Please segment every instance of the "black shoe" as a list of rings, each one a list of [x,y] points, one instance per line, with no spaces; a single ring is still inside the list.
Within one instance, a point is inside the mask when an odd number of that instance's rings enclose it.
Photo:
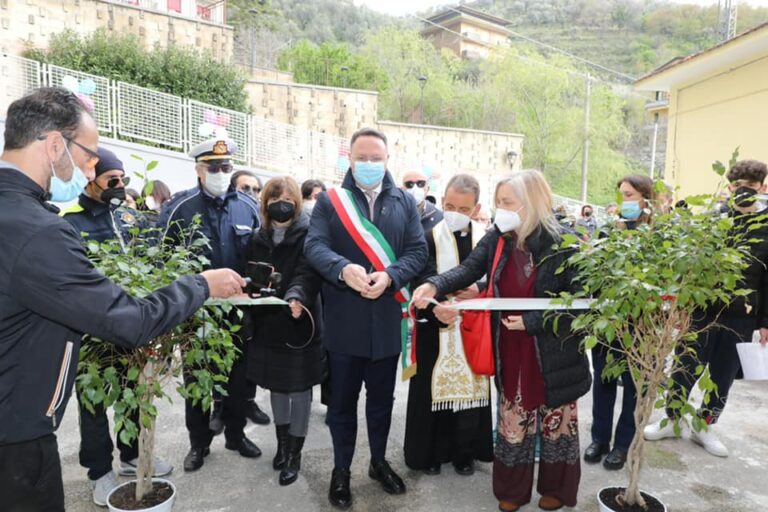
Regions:
[[[441,465],[439,464],[432,464],[427,466],[422,470],[424,474],[432,476],[439,475],[441,472]]]
[[[295,482],[299,475],[301,460],[301,454],[305,438],[303,437],[298,437],[289,435],[288,440],[288,455],[284,467],[279,476],[279,484],[282,486],[286,486]]]
[[[241,440],[237,442],[233,442],[227,441],[225,444],[225,448],[239,452],[241,456],[248,458],[257,458],[261,456],[262,452],[257,445],[244,436],[243,436]]]
[[[204,458],[210,454],[210,447],[204,448],[191,448],[187,455],[185,456],[183,466],[185,472],[191,472],[200,469],[204,463]]]
[[[602,444],[594,442],[592,442],[585,450],[583,458],[585,462],[590,463],[599,463],[602,459],[603,455],[607,454],[610,450],[610,446],[606,444]]]
[[[248,400],[246,403],[245,413],[247,418],[252,422],[259,425],[268,425],[271,421],[268,415],[261,410],[256,403],[252,400]]]
[[[285,464],[287,456],[289,423],[284,425],[275,425],[276,430],[277,446],[276,454],[273,460],[273,470],[282,470]]]
[[[404,494],[406,491],[406,487],[402,480],[392,469],[386,460],[378,462],[371,461],[369,468],[369,477],[380,482],[382,484],[382,488],[389,494]]]
[[[474,461],[471,459],[467,459],[456,462],[452,462],[456,473],[463,476],[469,476],[474,474],[475,470]]]
[[[627,451],[617,447],[613,447],[615,448],[607,455],[603,461],[603,467],[608,470],[619,470],[623,468],[625,464],[627,457]]]
[[[209,428],[213,433],[214,436],[218,436],[222,433],[224,429],[223,414],[223,404],[221,400],[217,401],[214,401],[211,412],[209,422]]]
[[[347,509],[351,507],[352,503],[352,497],[350,487],[350,479],[351,475],[349,469],[333,468],[332,476],[328,496],[329,502],[335,507],[341,509]]]

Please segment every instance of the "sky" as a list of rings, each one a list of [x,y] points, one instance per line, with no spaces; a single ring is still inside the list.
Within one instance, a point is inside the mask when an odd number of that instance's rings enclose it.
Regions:
[[[356,5],[365,5],[375,10],[393,15],[404,15],[410,13],[415,13],[434,6],[450,4],[459,4],[458,0],[452,2],[449,0],[353,0]],[[683,3],[705,5],[717,4],[717,0],[670,0],[676,3]],[[768,0],[750,0],[742,3],[748,3],[751,5],[768,7]]]

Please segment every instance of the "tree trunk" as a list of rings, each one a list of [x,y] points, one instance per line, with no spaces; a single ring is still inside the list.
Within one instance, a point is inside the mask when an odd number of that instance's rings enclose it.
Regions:
[[[140,409],[140,432],[138,442],[139,454],[138,459],[136,489],[135,498],[138,503],[152,488],[152,478],[154,471],[153,465],[154,457],[155,425],[155,417],[149,413],[154,397],[152,392],[153,378],[153,364],[150,360],[146,365],[143,372],[139,376],[138,383],[146,385],[146,393],[144,397],[139,397]],[[144,425],[144,418],[149,418],[148,427]]]
[[[629,482],[626,489],[620,500],[627,505],[638,505],[645,508],[646,504],[640,492],[640,476],[644,457],[643,453],[645,442],[643,432],[650,419],[655,403],[657,395],[657,387],[646,382],[636,382],[637,400],[634,415],[636,431],[629,449],[627,461]]]

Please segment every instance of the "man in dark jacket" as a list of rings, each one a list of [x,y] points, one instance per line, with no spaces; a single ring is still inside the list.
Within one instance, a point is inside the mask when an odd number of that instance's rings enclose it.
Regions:
[[[199,180],[198,187],[175,194],[163,208],[157,225],[163,232],[163,240],[178,244],[178,230],[191,226],[196,216],[201,216],[199,230],[210,241],[206,255],[212,268],[227,267],[243,273],[245,268],[245,254],[253,231],[260,226],[258,205],[250,195],[237,191],[230,181],[233,169],[232,157],[237,151],[237,144],[229,139],[210,139],[190,150],[190,156],[195,159],[195,167]],[[256,407],[252,399],[255,393],[255,386],[248,384],[246,377],[246,356],[242,354],[235,362],[229,376],[227,397],[214,396],[213,412],[202,409],[202,404],[193,405],[191,398],[185,401],[185,416],[191,447],[184,461],[184,471],[194,471],[202,467],[214,435],[225,432],[226,448],[237,451],[244,457],[255,458],[261,456],[261,450],[244,435],[248,405]],[[260,424],[269,423],[269,418],[257,408]],[[195,377],[187,373],[184,378],[188,382]]]
[[[126,196],[125,185],[130,181],[125,175],[123,163],[110,151],[104,148],[98,148],[99,160],[95,167],[95,179],[88,184],[76,203],[62,212],[64,219],[88,240],[100,242],[117,239],[122,247],[131,242],[129,230],[137,224],[137,212],[121,206]],[[79,408],[79,423],[81,440],[79,456],[81,465],[88,468],[88,477],[93,488],[93,502],[100,506],[106,506],[106,497],[119,483],[112,467],[114,445],[111,438],[108,418],[105,408],[97,406],[93,414],[80,401]],[[119,474],[126,476],[135,475],[138,458],[138,438],[129,444],[123,443],[118,436],[117,443],[120,454]],[[174,466],[157,458],[154,463],[154,476],[164,476],[172,472]],[[139,421],[138,409],[132,419],[137,425]],[[128,352],[131,350],[119,348],[116,350]]]
[[[0,231],[3,248],[0,252],[0,426],[0,494],[4,511],[64,511],[64,494],[55,431],[61,421],[76,375],[80,339],[85,332],[125,347],[140,347],[190,317],[209,296],[226,297],[241,291],[246,282],[231,270],[222,269],[182,278],[142,299],[133,298],[97,271],[86,256],[80,236],[72,226],[57,215],[58,209],[45,201],[50,197],[55,200],[72,200],[68,188],[77,172],[92,180],[97,157],[98,131],[95,122],[75,95],[59,88],[42,88],[11,104],[7,112],[4,151],[0,158]]]
[[[716,424],[726,404],[730,388],[741,370],[741,364],[736,347],[737,343],[750,342],[754,331],[759,328],[761,343],[768,344],[768,229],[763,218],[768,212],[764,203],[756,200],[756,194],[765,192],[768,169],[765,163],[753,160],[744,160],[736,163],[726,175],[733,198],[733,210],[723,214],[733,216],[733,233],[750,240],[750,258],[748,267],[743,271],[741,285],[753,292],[745,297],[736,297],[724,310],[722,305],[714,306],[694,320],[694,331],[712,324],[714,325],[701,334],[695,346],[696,354],[682,355],[682,368],[673,375],[674,387],[668,394],[668,400],[678,399],[685,402],[698,377],[694,374],[698,365],[708,365],[711,379],[717,386],[716,394],[710,398],[709,403],[702,402],[698,413],[708,425],[707,430],[690,432],[691,439],[713,455],[726,458],[730,452],[718,437]],[[662,421],[646,426],[644,433],[646,440],[657,440],[675,436],[674,421],[667,421],[663,427]],[[674,418],[675,410],[667,409],[667,418]]]
[[[367,393],[366,414],[371,454],[370,476],[379,481],[387,492],[397,494],[405,493],[405,485],[384,459],[391,420],[398,354],[401,350],[402,288],[416,277],[426,263],[427,249],[415,201],[396,186],[386,167],[388,157],[386,136],[374,129],[362,129],[353,135],[350,146],[352,166],[345,177],[341,187],[318,195],[305,245],[306,259],[324,279],[325,332],[323,340],[329,353],[332,395],[328,413],[328,421],[333,439],[335,464],[329,494],[331,505],[348,509],[352,501],[349,483],[357,430],[357,403],[361,386],[365,381]],[[360,245],[360,236],[374,237]],[[380,251],[388,251],[386,259]]]
[[[413,197],[416,202],[423,230],[426,234],[443,219],[443,212],[436,207],[436,205],[426,199],[429,192],[429,181],[426,175],[418,171],[407,171],[402,178],[402,189]]]

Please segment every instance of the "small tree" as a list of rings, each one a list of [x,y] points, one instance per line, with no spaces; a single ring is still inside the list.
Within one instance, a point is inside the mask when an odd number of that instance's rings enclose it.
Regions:
[[[620,505],[647,505],[640,491],[640,476],[644,460],[644,427],[648,424],[654,408],[668,407],[699,431],[707,427],[691,404],[673,397],[669,402],[663,397],[665,390],[672,388],[672,373],[681,370],[681,355],[695,353],[692,346],[706,326],[693,328],[692,319],[695,312],[730,303],[735,297],[747,295],[750,291],[741,288],[740,279],[749,257],[749,236],[733,232],[733,218],[712,214],[718,195],[707,195],[687,198],[688,208],[680,208],[667,213],[655,212],[650,223],[638,225],[635,229],[614,229],[592,244],[585,244],[568,235],[562,244],[579,248],[569,262],[576,270],[581,291],[574,294],[562,294],[566,305],[576,298],[593,298],[594,302],[589,310],[574,319],[572,327],[585,333],[584,345],[587,350],[602,346],[615,352],[620,358],[609,352],[604,373],[593,378],[618,378],[628,367],[638,392],[634,415],[636,432],[628,452],[628,485],[618,499]],[[699,365],[695,372],[699,377],[699,386],[705,393],[705,403],[715,387],[703,365]],[[760,215],[748,229],[759,227],[765,219]],[[726,168],[719,162],[713,166],[722,177]],[[663,191],[664,183],[658,182],[656,190]],[[681,425],[675,424],[675,430],[679,435]]]
[[[126,445],[138,438],[139,450],[135,499],[138,503],[152,487],[155,427],[157,414],[156,401],[164,398],[171,399],[167,382],[175,381],[177,392],[208,410],[212,404],[211,392],[215,389],[225,395],[224,385],[238,352],[233,343],[233,336],[241,327],[229,322],[232,306],[204,306],[188,321],[154,340],[144,347],[131,351],[122,350],[105,341],[93,338],[85,342],[81,351],[77,383],[80,399],[92,414],[97,406],[114,408],[114,431]],[[130,230],[131,241],[125,244],[112,240],[102,243],[86,240],[87,249],[97,268],[133,296],[143,297],[183,276],[200,273],[209,262],[200,252],[209,243],[197,230],[198,224],[194,224],[180,236],[186,243],[178,245],[151,242],[159,237],[156,229],[135,227]],[[194,382],[185,385],[180,379],[183,370],[194,375]],[[156,166],[156,161],[145,166],[149,171]],[[139,420],[138,425],[133,419],[137,410]]]

